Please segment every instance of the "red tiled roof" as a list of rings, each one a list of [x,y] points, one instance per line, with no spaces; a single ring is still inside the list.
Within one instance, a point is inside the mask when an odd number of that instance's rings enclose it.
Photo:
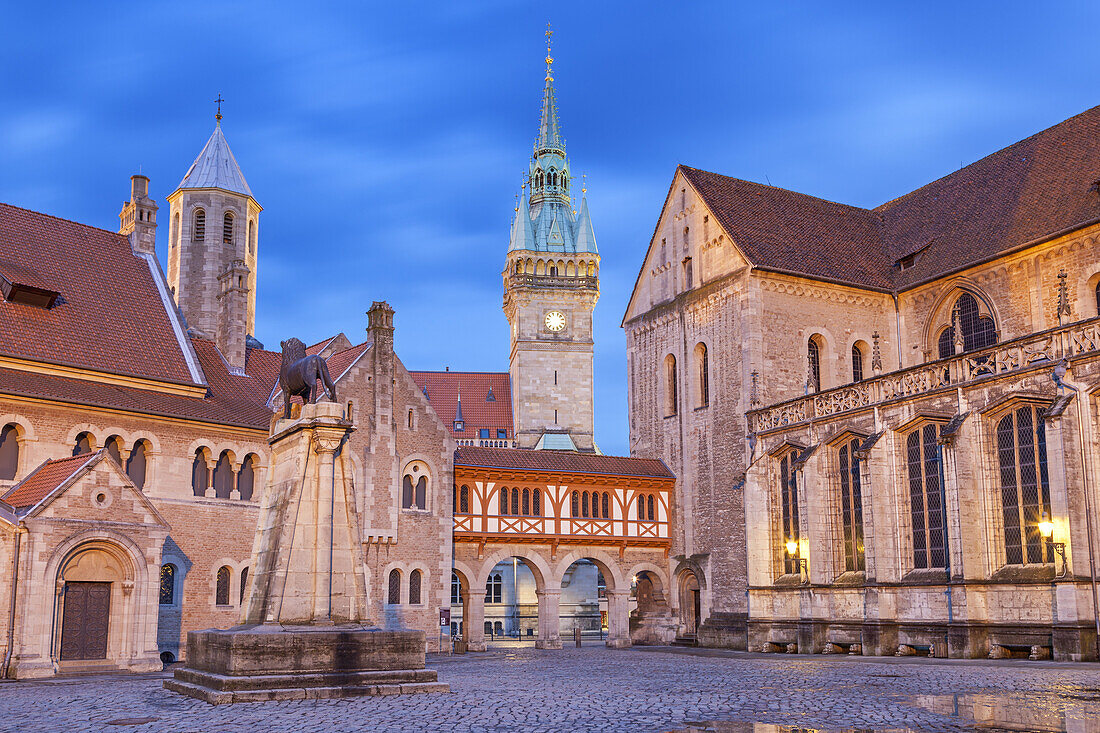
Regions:
[[[190,384],[193,380],[147,262],[133,254],[126,236],[0,203],[0,273],[33,286],[61,293],[51,309],[0,300],[0,353],[13,357],[75,366],[100,371]]]
[[[4,502],[17,510],[32,507],[55,490],[67,479],[83,467],[101,456],[97,453],[90,453],[61,459],[49,460],[42,464],[0,498]]]
[[[337,380],[362,354],[372,343],[368,341],[333,354],[326,361],[330,375],[333,380]]]
[[[491,429],[490,437],[496,438],[496,430],[506,430],[509,438],[513,436],[510,378],[508,373],[486,372],[417,371],[409,373],[422,390],[426,389],[429,401],[439,417],[446,425],[453,426],[460,393],[462,400],[462,410],[466,431],[452,433],[455,438],[477,438],[479,428]],[[488,400],[490,389],[494,400]]]
[[[117,409],[138,413],[198,420],[249,428],[268,428],[271,413],[266,405],[270,392],[269,373],[262,378],[230,374],[213,343],[202,339],[193,339],[193,344],[209,386],[206,398],[187,397],[149,390],[31,372],[0,368],[0,394],[6,394],[54,400],[74,404]],[[250,362],[259,350],[254,350]]]
[[[648,459],[610,456],[569,451],[468,447],[460,447],[455,451],[454,466],[483,467],[561,473],[576,473],[606,475],[648,477],[674,479],[675,477],[663,462],[657,459]]]
[[[1100,202],[1096,182],[1100,174],[1100,107],[1096,107],[1003,149],[900,198],[869,210],[821,200],[810,196],[686,167],[679,167],[754,266],[883,290],[902,290],[989,259],[1014,248],[1100,220]],[[914,266],[899,271],[896,261],[919,250]]]

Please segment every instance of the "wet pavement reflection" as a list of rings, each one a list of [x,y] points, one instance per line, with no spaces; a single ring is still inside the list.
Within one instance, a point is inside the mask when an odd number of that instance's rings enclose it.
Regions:
[[[1100,733],[1100,689],[1075,688],[1044,694],[983,694],[921,695],[901,698],[898,702],[913,708],[913,724],[901,727],[890,725],[879,727],[813,727],[812,721],[795,725],[786,725],[756,721],[719,720],[713,721],[688,721],[685,726],[669,733],[910,733],[914,731],[1025,731],[1035,733]]]

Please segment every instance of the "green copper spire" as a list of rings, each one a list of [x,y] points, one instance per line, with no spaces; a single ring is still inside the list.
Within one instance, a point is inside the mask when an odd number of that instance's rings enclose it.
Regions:
[[[560,132],[553,81],[551,46],[552,31],[549,26],[546,33],[547,43],[546,70],[542,110],[538,141],[536,147],[536,156],[540,155],[545,151],[558,151],[564,158],[564,145]]]

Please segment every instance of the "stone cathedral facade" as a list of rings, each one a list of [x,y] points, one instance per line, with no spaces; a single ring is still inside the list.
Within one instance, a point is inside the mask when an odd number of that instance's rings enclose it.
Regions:
[[[632,455],[662,458],[680,478],[673,545],[682,621],[702,643],[777,652],[1097,659],[1100,420],[1100,192],[1100,108],[1094,108],[874,209],[864,209],[683,166],[677,169],[625,314]],[[685,614],[695,597],[702,609]]]

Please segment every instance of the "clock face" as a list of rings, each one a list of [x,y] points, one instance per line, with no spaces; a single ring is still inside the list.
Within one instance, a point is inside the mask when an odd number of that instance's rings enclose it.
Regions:
[[[545,325],[548,330],[552,332],[560,332],[566,327],[566,319],[563,313],[559,311],[549,311],[545,317]]]

